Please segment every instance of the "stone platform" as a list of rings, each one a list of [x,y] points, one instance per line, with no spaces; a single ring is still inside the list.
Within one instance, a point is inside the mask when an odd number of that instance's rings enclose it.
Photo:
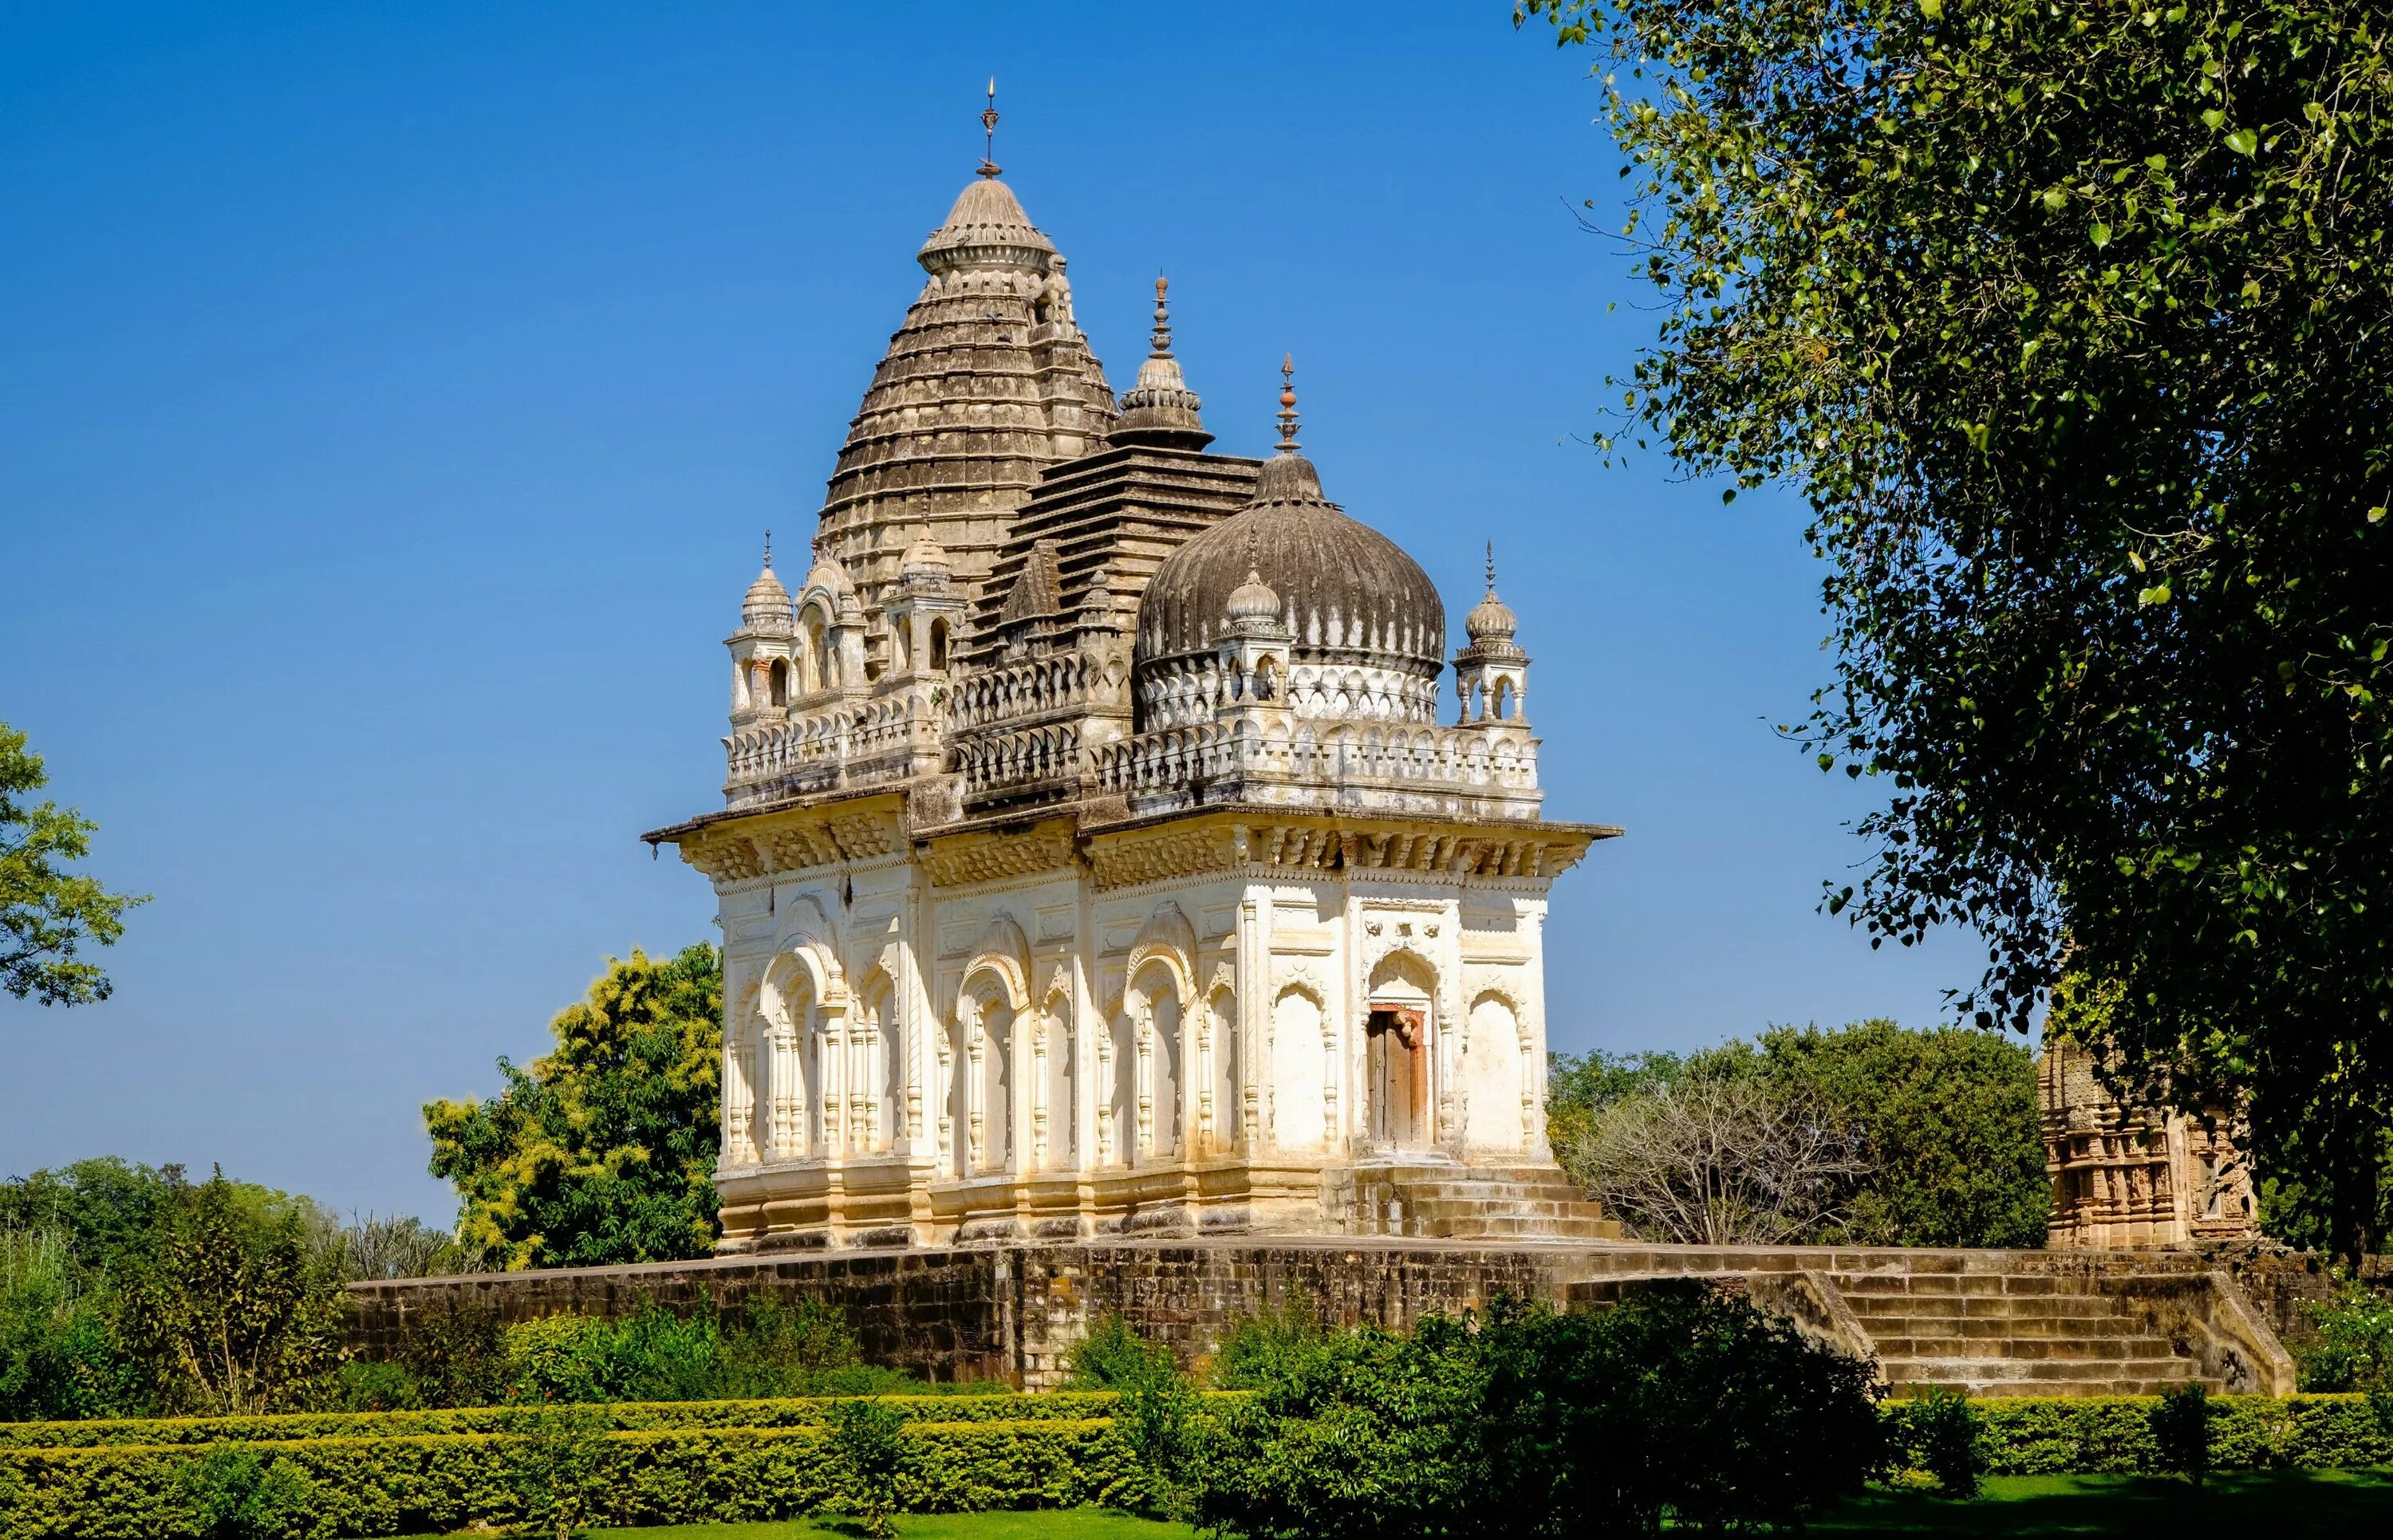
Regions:
[[[1226,1237],[1202,1240],[1129,1240],[718,1258],[682,1262],[354,1284],[353,1338],[370,1349],[387,1349],[424,1313],[464,1305],[490,1310],[508,1322],[569,1312],[614,1315],[651,1303],[681,1311],[739,1305],[753,1293],[829,1300],[847,1310],[870,1360],[939,1381],[999,1377],[1033,1390],[1059,1383],[1064,1352],[1108,1312],[1191,1361],[1210,1352],[1237,1319],[1295,1306],[1328,1322],[1406,1327],[1425,1314],[1480,1307],[1498,1295],[1599,1309],[1665,1280],[1702,1276],[1741,1291],[1816,1338],[1876,1359],[1895,1389],[1944,1384],[1993,1394],[2147,1393],[2196,1379],[2219,1391],[2290,1392],[2294,1365],[2230,1266],[2191,1252],[1981,1251],[1877,1248],[1667,1246],[1615,1243],[1363,1238]]]

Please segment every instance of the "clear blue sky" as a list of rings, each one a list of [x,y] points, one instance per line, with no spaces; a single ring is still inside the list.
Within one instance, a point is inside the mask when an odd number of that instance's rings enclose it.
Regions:
[[[850,413],[921,276],[910,256],[977,163],[982,82],[999,77],[1005,176],[1071,260],[1079,315],[1118,385],[1135,370],[1155,273],[1170,274],[1181,353],[1225,450],[1262,451],[1283,350],[1299,359],[1306,442],[1334,497],[1403,542],[1463,609],[1490,536],[1529,651],[1551,815],[1628,826],[1555,891],[1548,993],[1556,1047],[1685,1048],[1782,1021],[1939,1018],[1942,987],[1975,974],[1972,946],[1879,953],[1814,907],[1823,878],[1848,878],[1862,793],[1772,736],[1826,675],[1815,571],[1785,495],[1721,499],[1654,458],[1608,471],[1579,437],[1654,319],[1621,252],[1575,224],[1576,200],[1619,196],[1586,56],[1510,28],[1507,0],[1430,6],[818,7],[778,5],[13,6],[0,19],[0,716],[32,734],[59,796],[100,821],[95,871],[154,899],[111,954],[116,998],[72,1012],[0,1000],[0,1174],[100,1153],[225,1168],[347,1207],[450,1216],[450,1194],[425,1172],[420,1103],[493,1090],[496,1055],[529,1059],[608,954],[712,936],[707,884],[634,837],[717,803],[726,635],[768,524],[802,544]]]

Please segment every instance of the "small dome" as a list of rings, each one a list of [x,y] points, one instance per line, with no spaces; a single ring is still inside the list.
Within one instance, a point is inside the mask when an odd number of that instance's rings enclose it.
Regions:
[[[920,527],[916,537],[904,553],[900,566],[901,578],[946,579],[952,574],[952,560],[935,538],[927,523]]]
[[[1272,589],[1298,653],[1378,653],[1432,677],[1444,666],[1445,614],[1437,590],[1416,562],[1386,536],[1350,517],[1325,499],[1313,463],[1291,450],[1266,462],[1248,507],[1191,539],[1165,559],[1150,581],[1141,603],[1136,654],[1141,664],[1210,652],[1228,626],[1232,597],[1250,581]]]
[[[1281,603],[1276,592],[1262,581],[1258,571],[1250,568],[1247,580],[1230,594],[1225,608],[1226,619],[1232,633],[1245,635],[1281,630]]]
[[[1469,612],[1465,620],[1466,633],[1473,644],[1486,641],[1510,642],[1517,632],[1518,619],[1514,612],[1499,599],[1491,585],[1483,600]]]
[[[1111,445],[1133,444],[1200,450],[1213,438],[1201,425],[1201,398],[1188,387],[1179,361],[1172,354],[1166,278],[1156,279],[1156,302],[1150,356],[1142,363],[1133,387],[1120,398],[1121,415],[1106,438]]]
[[[787,631],[793,627],[791,596],[769,565],[769,554],[764,568],[747,592],[742,604],[742,621],[748,629],[758,631]]]
[[[994,177],[983,176],[967,186],[957,199],[945,223],[929,236],[917,259],[933,273],[968,267],[1004,266],[1042,268],[1056,251],[1051,241],[1030,222],[1012,189]]]

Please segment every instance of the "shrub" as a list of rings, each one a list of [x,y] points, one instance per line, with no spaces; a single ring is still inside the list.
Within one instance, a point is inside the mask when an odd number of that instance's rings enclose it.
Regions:
[[[417,1314],[399,1344],[394,1363],[415,1382],[421,1404],[451,1407],[491,1404],[505,1400],[509,1378],[504,1330],[494,1310],[467,1303],[442,1303]]]
[[[604,1422],[587,1408],[568,1405],[543,1408],[530,1419],[506,1461],[510,1484],[525,1525],[559,1540],[570,1540],[590,1515],[603,1454]]]
[[[398,1364],[367,1360],[353,1360],[343,1363],[337,1374],[337,1402],[345,1412],[377,1412],[412,1410],[425,1404],[421,1387],[414,1377]]]
[[[886,1540],[896,1533],[889,1515],[898,1506],[897,1487],[907,1455],[906,1418],[895,1408],[870,1398],[837,1403],[831,1413],[830,1448],[842,1467],[849,1491],[848,1507],[870,1540]]]
[[[2295,1348],[2302,1390],[2312,1391],[2362,1391],[2393,1387],[2393,1300],[2337,1270],[2334,1294],[2326,1301],[2303,1301],[2302,1312],[2315,1329],[2315,1337]]]
[[[321,1532],[315,1511],[314,1482],[299,1466],[281,1459],[265,1460],[254,1448],[223,1443],[210,1448],[201,1460],[183,1468],[182,1484],[194,1533],[203,1540],[299,1540]]]
[[[1479,1445],[1463,1525],[1482,1535],[1647,1533],[1669,1520],[1682,1527],[1794,1526],[1862,1487],[1885,1463],[1885,1446],[1869,1365],[1811,1343],[1744,1302],[1692,1284],[1655,1292],[1607,1313],[1563,1312],[1498,1302],[1477,1338],[1484,1379],[1474,1418]]]
[[[1988,1463],[1982,1425],[1965,1392],[1939,1390],[1909,1403],[1904,1433],[1916,1466],[1936,1479],[1940,1490],[1955,1499],[1976,1496]]]
[[[1305,1372],[1325,1350],[1332,1334],[1309,1312],[1296,1306],[1244,1319],[1233,1325],[1214,1357],[1210,1372],[1211,1385],[1223,1390],[1250,1390]]]
[[[2163,1468],[2187,1477],[2194,1485],[2202,1485],[2210,1467],[2210,1408],[2207,1389],[2196,1380],[2164,1392],[2148,1415],[2153,1441]]]
[[[1177,1373],[1177,1363],[1168,1347],[1141,1339],[1118,1314],[1108,1313],[1099,1318],[1084,1338],[1066,1351],[1065,1357],[1068,1388],[1077,1390],[1119,1390],[1127,1386],[1151,1383]]]
[[[1452,1525],[1473,1481],[1471,1428],[1479,1400],[1480,1377],[1466,1324],[1432,1316],[1409,1339],[1369,1325],[1327,1338],[1317,1354],[1288,1357],[1245,1401],[1229,1403],[1203,1434],[1193,1463],[1193,1514],[1199,1525],[1266,1540],[1356,1540],[1443,1533]]]

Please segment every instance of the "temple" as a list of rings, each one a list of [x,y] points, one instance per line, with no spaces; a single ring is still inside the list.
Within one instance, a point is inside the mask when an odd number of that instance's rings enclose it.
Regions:
[[[1218,453],[1173,349],[1166,285],[1157,281],[1151,351],[1118,401],[1076,319],[1065,258],[987,163],[917,254],[927,279],[875,372],[833,470],[807,569],[792,592],[765,557],[731,636],[724,806],[646,838],[673,844],[717,889],[726,962],[721,1188],[724,1251],[916,1246],[1118,1234],[1306,1233],[1587,1240],[1618,1233],[1553,1166],[1545,1131],[1544,921],[1552,881],[1617,829],[1545,819],[1518,620],[1489,583],[1450,659],[1445,605],[1412,557],[1335,503],[1300,446],[1291,369],[1284,362],[1277,445],[1264,460]]]
[[[2038,1064],[2042,1126],[2052,1194],[2046,1245],[2056,1249],[2156,1249],[2248,1238],[2258,1233],[2251,1172],[2235,1137],[2241,1119],[2218,1113],[2188,1113],[2123,1096],[2102,1077],[2097,1057],[2079,1044],[2057,1037],[2048,1041]]]

